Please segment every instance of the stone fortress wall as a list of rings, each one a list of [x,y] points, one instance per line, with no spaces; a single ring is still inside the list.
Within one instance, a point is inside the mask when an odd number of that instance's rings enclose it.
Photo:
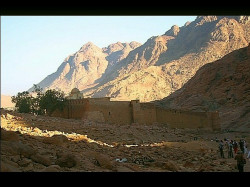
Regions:
[[[66,106],[62,112],[58,111],[54,112],[53,115],[54,117],[58,117],[78,119],[86,119],[92,121],[101,123],[118,124],[133,124],[131,123],[148,124],[146,125],[157,123],[166,124],[174,128],[188,128],[192,129],[197,128],[211,130],[215,131],[220,130],[220,120],[218,112],[198,112],[178,110],[160,108],[155,106],[154,103],[140,103],[139,100],[125,101],[110,101],[110,97],[106,97],[102,98],[88,98],[74,99],[68,98],[68,102]]]

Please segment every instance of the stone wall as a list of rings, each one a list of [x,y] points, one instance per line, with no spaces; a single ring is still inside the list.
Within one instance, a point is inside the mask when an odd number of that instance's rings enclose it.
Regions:
[[[179,110],[175,110],[159,108],[156,108],[156,112],[157,120],[160,123],[167,124],[172,127],[177,128],[189,128],[193,129],[196,128],[212,130],[220,130],[219,115],[219,113],[207,112],[196,112]]]
[[[130,123],[149,124],[160,123],[169,125],[170,127],[177,128],[196,128],[212,130],[220,130],[219,113],[213,112],[197,112],[178,110],[173,110],[160,108],[156,107],[153,103],[140,103],[139,100],[125,101],[110,101],[110,98],[88,98],[82,99],[68,100],[68,103],[65,107],[63,112],[56,111],[53,115],[54,116],[77,119],[85,119],[101,123],[122,124],[132,124]]]
[[[133,123],[132,122],[132,110],[131,103],[128,101],[115,101],[103,100],[89,99],[90,103],[89,112],[95,112],[99,111],[102,115],[104,119],[104,122],[109,123],[129,124]]]
[[[140,103],[139,100],[133,100],[131,101],[132,107],[133,113],[132,111],[133,117],[133,121],[134,123],[147,124],[152,124],[156,122],[157,122],[156,111],[155,105],[152,103]]]
[[[81,119],[82,119],[84,115],[85,116],[87,111],[89,111],[89,104],[88,100],[82,99],[76,99],[72,100],[68,100],[67,110],[68,108],[67,116],[65,116],[66,118]]]

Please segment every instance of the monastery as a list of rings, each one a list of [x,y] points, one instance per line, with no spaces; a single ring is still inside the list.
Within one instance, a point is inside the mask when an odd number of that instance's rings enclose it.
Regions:
[[[219,112],[197,112],[180,110],[170,109],[166,109],[158,107],[153,103],[142,103],[138,100],[124,101],[110,101],[110,97],[98,98],[84,98],[82,93],[75,87],[71,92],[67,98],[67,103],[63,111],[55,111],[51,116],[58,117],[68,118],[85,120],[86,119],[92,121],[100,123],[119,124],[134,124],[132,123],[145,124],[149,125],[152,124],[159,123],[168,125],[173,128],[177,128],[204,129],[212,131],[218,131],[221,129],[220,124]]]

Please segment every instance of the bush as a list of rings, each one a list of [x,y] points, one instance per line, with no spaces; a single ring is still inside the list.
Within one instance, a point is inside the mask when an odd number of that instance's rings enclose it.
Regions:
[[[17,111],[21,113],[45,114],[51,115],[55,110],[60,109],[58,110],[63,110],[65,104],[65,100],[64,93],[59,91],[53,90],[48,90],[44,93],[43,93],[41,88],[36,85],[34,85],[34,89],[33,93],[37,96],[33,97],[29,92],[25,91],[17,94],[17,96],[12,96],[12,102],[16,104],[15,107],[17,107]]]
[[[65,103],[65,99],[64,94],[65,93],[54,90],[47,90],[44,95],[41,96],[40,101],[40,107],[41,109],[46,111],[46,113],[50,116],[56,109],[63,110],[64,105]]]
[[[18,92],[17,96],[13,96],[11,97],[12,101],[12,102],[16,104],[15,107],[17,107],[17,111],[21,113],[27,113],[31,112],[32,98],[32,96],[28,93],[30,92],[25,91],[23,92]]]

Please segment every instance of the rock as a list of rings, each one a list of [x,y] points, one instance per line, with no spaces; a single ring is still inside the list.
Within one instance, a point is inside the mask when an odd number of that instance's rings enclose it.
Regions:
[[[77,165],[78,161],[76,157],[72,154],[67,153],[65,154],[64,152],[62,155],[61,153],[59,157],[56,161],[55,164],[60,166],[61,167],[66,167],[71,168]]]
[[[7,131],[1,128],[1,140],[8,141],[19,141],[19,135],[15,132],[11,131]]]
[[[15,142],[9,141],[1,141],[1,149],[4,154],[8,155],[12,155],[12,156],[21,154],[22,155],[27,158],[30,158],[31,155],[35,154],[35,150],[30,146],[23,144],[24,143],[13,141]]]
[[[175,36],[173,37],[177,36],[177,35],[180,30],[180,29],[177,25],[173,25],[170,30],[169,30],[164,34],[170,36]]]
[[[133,172],[135,171],[125,166],[117,166],[115,170],[117,172]]]
[[[43,140],[43,143],[52,144],[61,146],[65,143],[69,141],[68,140],[66,136],[62,135],[53,135],[53,136],[49,138],[47,137],[46,136]]]
[[[221,162],[220,160],[220,165],[224,165],[228,162],[224,160],[223,160]]]
[[[31,147],[31,146],[23,144],[24,143],[19,142],[17,143],[18,151],[19,153],[24,156],[28,158],[29,158],[37,152]]]
[[[194,164],[192,162],[188,161],[186,161],[183,166],[186,167],[190,168],[194,167]]]
[[[206,164],[204,165],[205,164],[201,164],[199,168],[196,170],[199,172],[211,171],[214,169],[210,168],[212,167]]]
[[[96,161],[96,165],[97,165],[105,169],[109,169],[110,170],[114,169],[114,167],[109,158],[105,155],[95,152],[93,155]]]
[[[177,166],[174,162],[170,161],[166,161],[168,162],[163,163],[162,168],[170,171],[177,172],[178,171],[178,167]]]
[[[198,161],[198,159],[199,158],[195,157],[191,160],[194,161]]]
[[[14,167],[15,168],[19,168],[19,165],[17,163],[5,158],[4,159],[3,157],[1,162],[5,162],[5,163],[10,165]]]
[[[60,170],[60,166],[56,165],[50,165],[50,166],[45,168],[42,170],[40,171],[43,172],[59,172]]]
[[[46,166],[50,166],[52,163],[52,161],[46,156],[42,156],[38,154],[34,154],[36,155],[32,155],[31,158],[33,161],[41,164]]]
[[[20,155],[17,155],[9,157],[12,159],[10,160],[16,163],[20,160]]]
[[[27,167],[32,161],[29,159],[25,158],[21,160],[18,162],[18,165],[22,167]]]
[[[26,167],[22,169],[24,170],[22,171],[27,172],[34,172],[34,166],[32,162]]]
[[[163,162],[157,161],[152,164],[153,166],[163,168],[161,169],[172,171],[177,171],[179,170],[179,166],[178,168],[175,163],[173,161],[167,160],[169,161]]]
[[[42,132],[39,128],[35,127],[32,131],[38,134],[41,134]]]
[[[206,168],[202,165],[198,168],[197,172],[204,172]]]
[[[13,166],[9,164],[5,163],[1,161],[1,172],[21,172],[21,170],[20,169]]]
[[[1,152],[5,154],[6,155],[14,155],[12,156],[16,155],[19,155],[18,147],[16,142],[5,141],[1,141]]]

